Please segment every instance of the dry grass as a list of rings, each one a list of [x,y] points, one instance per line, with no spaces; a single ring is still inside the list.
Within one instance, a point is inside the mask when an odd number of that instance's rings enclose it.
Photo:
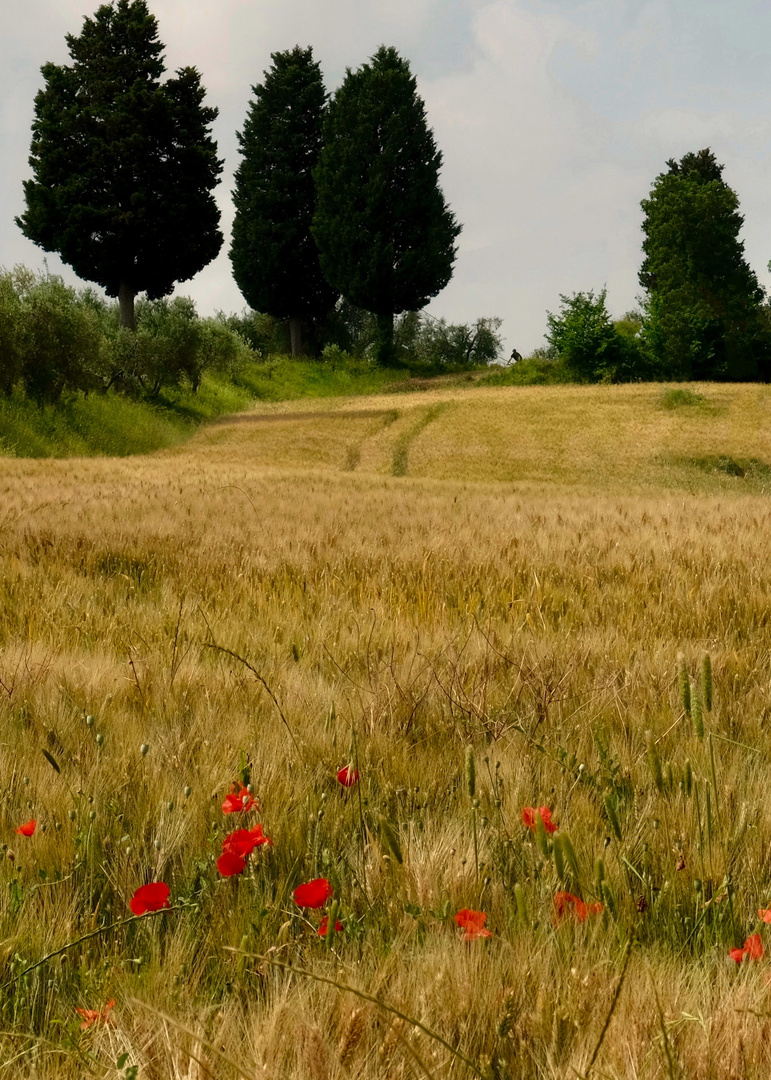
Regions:
[[[136,460],[4,461],[0,490],[0,830],[11,851],[0,863],[0,982],[4,985],[0,1061],[9,1076],[114,1076],[120,1055],[144,1077],[388,1078],[464,1076],[465,1066],[423,1032],[346,992],[264,964],[262,954],[367,991],[441,1035],[491,1077],[569,1078],[584,1073],[608,1014],[627,940],[636,933],[631,965],[592,1076],[735,1078],[768,1076],[771,973],[767,960],[734,965],[727,951],[757,929],[757,910],[770,902],[769,709],[771,510],[762,492],[769,452],[765,388],[707,387],[705,404],[663,408],[661,387],[464,390],[372,401],[369,416],[360,401],[334,405],[327,417],[218,425],[175,451]],[[229,824],[219,807],[246,754],[273,850],[256,852],[243,878],[223,880],[213,864]],[[8,986],[28,964],[101,925],[123,918],[135,887],[161,877],[173,888],[174,912],[95,937]],[[333,882],[345,930],[328,948],[290,898],[295,885],[319,874]],[[681,649],[694,679],[706,650],[714,662],[714,703],[701,741],[680,703],[675,660]],[[545,804],[572,840],[579,868],[562,870],[520,821],[521,807]],[[555,924],[553,895],[560,886],[606,904],[604,914]],[[486,911],[493,938],[463,944],[451,917],[462,906]],[[463,775],[467,745],[476,751],[479,868],[475,865],[472,806]],[[115,996],[114,1023],[80,1031],[75,1007],[97,1008]],[[361,785],[346,794],[334,780],[356,740]],[[377,826],[381,814],[398,830],[405,861],[398,865]],[[645,730],[652,730],[663,765],[660,791],[646,755]],[[253,673],[214,642],[246,657],[274,693],[284,718]],[[31,839],[14,835],[13,827],[34,815],[40,824]],[[621,841],[609,821],[606,797],[617,810]],[[398,453],[407,475],[392,476]]]

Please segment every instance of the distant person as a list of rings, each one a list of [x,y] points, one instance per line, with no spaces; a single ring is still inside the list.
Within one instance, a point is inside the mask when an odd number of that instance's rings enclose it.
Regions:
[[[513,348],[509,359],[509,363],[517,363],[523,359],[521,355],[516,348]]]

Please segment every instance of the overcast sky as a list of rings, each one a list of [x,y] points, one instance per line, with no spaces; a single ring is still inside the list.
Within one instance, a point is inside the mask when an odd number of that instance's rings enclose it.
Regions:
[[[771,4],[762,0],[298,0],[148,0],[158,21],[169,70],[192,64],[202,72],[208,103],[220,109],[214,132],[226,164],[218,194],[226,242],[218,259],[177,291],[194,297],[200,313],[240,310],[245,304],[231,277],[228,256],[232,176],[238,161],[235,133],[242,126],[252,85],[261,81],[272,52],[310,43],[333,92],[349,67],[358,67],[382,44],[394,45],[410,62],[444,161],[442,182],[446,198],[463,226],[454,278],[427,310],[455,322],[500,315],[507,346],[524,352],[543,342],[547,311],[559,308],[559,294],[607,286],[609,308],[617,316],[635,305],[641,237],[639,204],[668,158],[710,146],[725,167],[724,178],[740,194],[747,257],[764,285],[771,287],[766,265],[771,255]],[[22,211],[33,104],[43,62],[68,63],[65,33],[80,33],[83,17],[96,11],[97,0],[0,0],[0,265],[42,267],[44,254],[21,235],[13,220]],[[47,265],[74,283],[76,278],[51,254]]]

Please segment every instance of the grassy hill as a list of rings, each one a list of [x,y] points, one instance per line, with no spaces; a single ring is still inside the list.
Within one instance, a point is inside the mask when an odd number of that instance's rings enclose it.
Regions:
[[[753,385],[702,384],[696,386],[624,385],[490,388],[454,386],[409,395],[382,393],[370,398],[262,405],[231,419],[226,418],[195,436],[199,452],[213,456],[237,446],[256,464],[284,468],[338,470],[429,479],[514,483],[555,483],[576,488],[612,490],[679,488],[696,492],[761,492],[771,489],[771,387]]]
[[[769,392],[762,386],[440,389],[353,399],[273,403],[198,429],[190,440],[149,456],[2,460],[0,487],[0,982],[3,988],[0,1056],[10,1077],[141,1076],[367,1080],[610,1077],[766,1077],[769,1070],[771,779],[771,509],[766,492]],[[259,822],[273,843],[255,847],[237,874],[221,872],[227,836]],[[139,886],[166,883],[171,907],[132,920],[130,904]],[[324,909],[297,903],[295,889],[322,877],[334,893]],[[259,805],[225,814],[232,786],[248,782]],[[466,932],[467,911],[483,913],[489,937]],[[357,768],[358,783],[344,788],[337,773]],[[547,806],[558,831],[547,834],[539,808]]]

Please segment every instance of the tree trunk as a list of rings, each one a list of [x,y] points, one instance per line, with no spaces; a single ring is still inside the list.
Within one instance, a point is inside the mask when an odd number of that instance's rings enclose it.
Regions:
[[[119,290],[118,295],[120,315],[120,325],[132,331],[136,331],[136,322],[134,304],[136,292],[128,283],[122,280],[119,285]]]
[[[394,313],[378,314],[376,316],[377,337],[376,344],[376,362],[383,367],[395,366],[396,360],[394,349]]]
[[[288,320],[289,324],[290,342],[292,356],[299,356],[303,354],[302,329],[302,322],[300,318],[293,317]]]

